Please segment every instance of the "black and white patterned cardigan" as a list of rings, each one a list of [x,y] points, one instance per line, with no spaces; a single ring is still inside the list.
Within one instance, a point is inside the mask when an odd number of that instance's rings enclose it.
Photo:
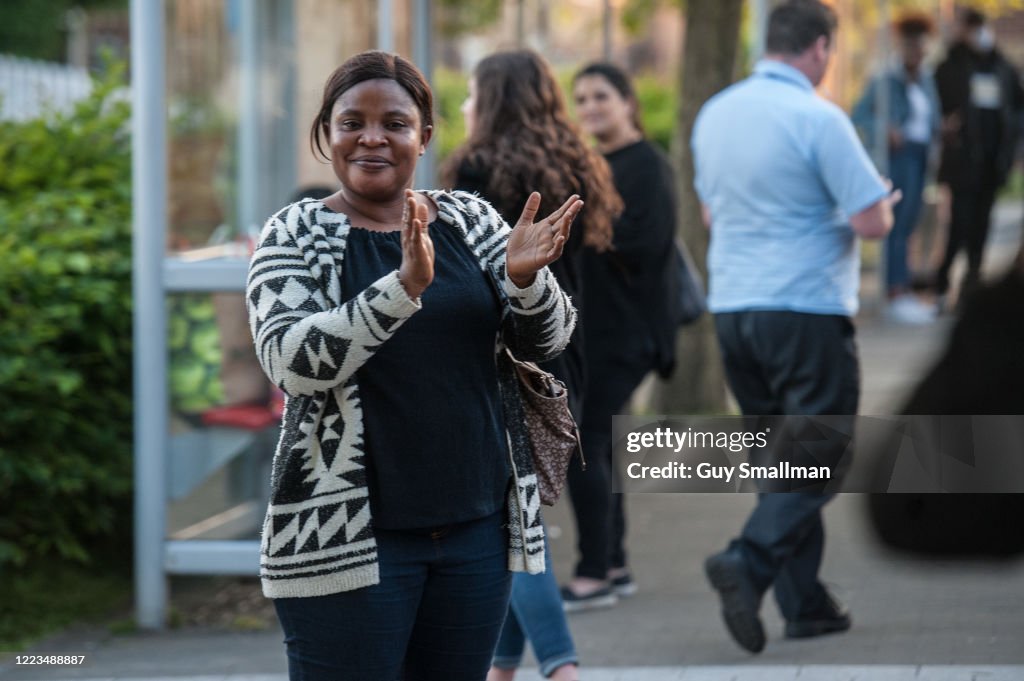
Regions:
[[[345,216],[325,208],[322,202],[307,199],[287,206],[267,221],[250,264],[246,296],[251,329],[260,362],[268,375],[288,396],[279,443],[274,457],[271,499],[262,530],[261,575],[264,594],[270,598],[320,596],[364,587],[380,582],[368,494],[361,405],[356,372],[421,306],[407,296],[394,271],[384,276],[354,298],[343,304],[340,277],[350,225]],[[438,207],[439,218],[464,237],[482,269],[504,291],[502,332],[496,336],[495,352],[514,480],[509,492],[509,570],[537,573],[544,570],[544,544],[539,499],[513,368],[503,351],[506,344],[520,360],[544,361],[564,350],[576,321],[576,311],[547,268],[540,271],[529,289],[518,289],[505,275],[505,249],[510,229],[491,206],[475,195],[462,192],[427,191]]]

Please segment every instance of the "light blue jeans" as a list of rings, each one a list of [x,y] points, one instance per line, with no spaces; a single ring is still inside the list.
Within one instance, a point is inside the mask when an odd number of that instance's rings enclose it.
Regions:
[[[546,677],[565,664],[578,663],[578,659],[563,608],[561,596],[552,566],[550,548],[545,544],[545,572],[535,575],[519,572],[513,574],[510,605],[495,652],[493,666],[503,669],[514,669],[520,667],[527,639],[531,644],[540,667],[541,674]]]
[[[894,223],[886,241],[886,282],[890,291],[910,288],[911,276],[908,261],[908,241],[917,224],[923,204],[923,193],[927,167],[929,147],[922,143],[907,142],[898,150],[892,151],[889,158],[891,178],[894,188],[902,190],[903,198],[893,207]]]

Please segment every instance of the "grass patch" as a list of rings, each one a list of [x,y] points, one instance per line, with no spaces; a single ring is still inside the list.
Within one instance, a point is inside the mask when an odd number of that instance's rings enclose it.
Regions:
[[[24,651],[35,642],[75,622],[97,622],[123,612],[131,605],[132,584],[127,562],[117,565],[84,565],[56,560],[39,560],[8,572],[5,576],[4,594],[0,599],[0,657]]]
[[[1024,167],[1017,163],[1011,171],[1006,183],[1001,189],[999,193],[999,199],[1024,199]]]

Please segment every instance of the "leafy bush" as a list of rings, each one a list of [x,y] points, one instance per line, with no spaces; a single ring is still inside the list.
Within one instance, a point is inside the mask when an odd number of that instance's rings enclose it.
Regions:
[[[442,161],[465,140],[466,132],[461,107],[468,94],[468,76],[454,70],[439,68],[434,72],[434,89],[436,113],[435,126],[437,137],[435,141],[439,161]]]
[[[1024,198],[1024,168],[1018,163],[1011,171],[1007,181],[1000,191],[999,198],[1006,200],[1019,200]]]
[[[640,107],[641,117],[647,136],[667,153],[670,147],[676,124],[677,106],[677,92],[675,88],[664,84],[662,80],[651,75],[646,75],[635,78],[635,87]]]
[[[0,122],[0,436],[0,567],[51,555],[85,562],[97,540],[117,530],[124,532],[130,519],[132,392],[131,227],[129,106],[119,94],[124,78],[125,66],[110,64],[104,77],[94,82],[93,93],[67,115],[54,115],[26,122]]]

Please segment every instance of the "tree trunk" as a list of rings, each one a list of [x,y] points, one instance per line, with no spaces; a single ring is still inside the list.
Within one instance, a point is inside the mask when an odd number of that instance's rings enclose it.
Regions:
[[[705,282],[707,278],[706,258],[709,235],[702,222],[700,204],[693,187],[694,169],[689,141],[696,115],[706,100],[732,82],[735,68],[742,14],[742,0],[688,0],[679,108],[673,154],[678,175],[679,217],[680,235],[689,248]],[[663,413],[676,414],[720,412],[726,408],[725,382],[711,315],[704,315],[700,321],[682,330],[677,345],[677,369],[672,379],[661,391],[661,406]]]

